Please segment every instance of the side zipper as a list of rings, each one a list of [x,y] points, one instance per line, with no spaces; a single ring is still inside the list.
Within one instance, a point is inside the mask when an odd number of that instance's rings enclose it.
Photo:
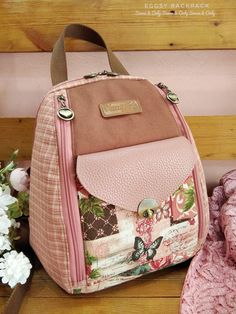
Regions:
[[[69,253],[70,274],[71,276],[72,284],[75,285],[86,279],[85,264],[85,258],[84,254],[82,232],[78,201],[77,196],[77,192],[75,184],[75,175],[72,150],[71,124],[70,122],[71,118],[67,119],[63,119],[59,114],[62,109],[69,112],[73,111],[69,107],[66,92],[60,91],[60,95],[56,95],[57,111],[56,119],[57,135],[59,154],[60,177],[62,200],[62,207],[68,241]]]
[[[174,93],[169,90],[167,86],[162,83],[158,83],[160,84],[155,85],[164,99],[167,104],[167,105],[172,107],[179,120],[185,134],[184,134],[189,141],[190,141],[193,145],[191,136],[189,131],[187,127],[186,128],[186,123],[181,113],[176,105],[179,101],[178,97]],[[203,209],[203,203],[200,191],[199,182],[199,181],[196,174],[196,169],[194,166],[193,172],[193,176],[196,187],[196,191],[199,211],[198,210],[199,218],[199,229],[198,240],[202,239],[204,227],[206,223],[204,218]],[[168,98],[167,97],[168,94],[172,94],[176,96],[177,98],[177,102],[170,101],[172,100]]]
[[[198,203],[199,211],[199,221],[200,219],[199,228],[199,239],[202,239],[203,235],[204,225],[205,227],[205,221],[203,211],[203,203],[200,191],[199,182],[198,178],[196,174],[196,169],[194,166],[193,172],[193,176],[196,187],[196,191]],[[179,110],[176,105],[173,105],[174,109],[182,123],[183,128],[186,136],[193,145],[192,141],[191,136],[188,129],[186,127],[186,123]]]

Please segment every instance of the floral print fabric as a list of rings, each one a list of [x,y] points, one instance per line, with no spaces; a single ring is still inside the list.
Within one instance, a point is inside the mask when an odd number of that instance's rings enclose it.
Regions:
[[[103,289],[137,277],[146,273],[154,271],[183,261],[193,256],[198,248],[198,209],[196,203],[196,197],[193,177],[189,176],[181,186],[167,199],[160,204],[156,209],[152,218],[139,217],[138,213],[109,204],[102,200],[97,199],[96,196],[90,195],[78,182],[78,196],[82,222],[84,243],[86,259],[87,286],[79,288],[79,292],[91,292]]]

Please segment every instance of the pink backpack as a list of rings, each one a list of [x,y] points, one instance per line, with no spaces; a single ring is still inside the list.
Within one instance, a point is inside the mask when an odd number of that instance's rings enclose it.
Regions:
[[[75,24],[67,26],[54,47],[51,66],[52,81],[54,86],[45,97],[38,111],[32,159],[30,197],[30,243],[49,275],[64,289],[69,293],[89,293],[110,287],[136,278],[142,275],[180,263],[192,257],[201,247],[205,240],[208,228],[208,202],[204,176],[200,160],[193,138],[185,120],[178,108],[178,97],[162,83],[155,85],[146,79],[129,75],[98,33],[86,26]],[[88,40],[107,49],[112,72],[104,71],[89,74],[79,79],[67,80],[67,74],[64,47],[64,36]]]

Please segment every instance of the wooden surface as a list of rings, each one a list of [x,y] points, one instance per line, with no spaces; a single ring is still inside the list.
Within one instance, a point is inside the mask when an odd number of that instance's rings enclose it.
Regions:
[[[56,285],[49,277],[41,267],[38,267],[33,277],[32,283],[30,288],[26,295],[24,302],[21,309],[20,314],[75,314],[119,314],[121,313],[138,314],[142,308],[142,313],[155,314],[161,313],[166,314],[177,314],[179,309],[179,300],[186,272],[189,262],[185,263],[157,272],[151,274],[118,286],[92,294],[76,296],[69,295]],[[0,286],[0,310],[4,306],[11,289],[5,286]]]
[[[236,0],[201,0],[189,1],[167,0],[163,1],[129,0],[100,1],[88,0],[61,0],[53,1],[43,0],[39,1],[31,0],[0,0],[0,18],[1,22],[0,35],[0,52],[32,51],[50,51],[63,27],[69,23],[82,23],[95,28],[101,33],[114,50],[130,50],[197,49],[236,49]],[[90,45],[83,43],[77,44],[71,42],[68,50],[90,50],[95,48]],[[196,6],[203,4],[203,8],[183,8],[176,6],[181,3],[186,4],[192,3]],[[157,6],[161,3],[166,5],[165,9]]]
[[[194,137],[202,159],[236,159],[236,115],[234,116],[196,116],[186,117]],[[20,149],[19,159],[30,159],[31,155],[35,120],[34,118],[0,118],[0,141],[1,145],[0,152],[0,160],[6,160],[9,158],[9,154],[17,148]]]

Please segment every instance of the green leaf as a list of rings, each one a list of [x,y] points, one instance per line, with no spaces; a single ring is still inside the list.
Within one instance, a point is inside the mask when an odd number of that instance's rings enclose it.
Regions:
[[[86,198],[81,198],[79,201],[79,206],[81,210],[83,216],[84,215],[85,215],[88,210],[88,199]]]
[[[10,161],[15,161],[18,155],[19,151],[19,149],[18,149],[16,150],[12,153],[12,154],[10,158]]]
[[[94,196],[91,195],[89,198],[90,204],[91,206],[100,205],[102,201]]]
[[[101,276],[99,270],[97,269],[93,269],[90,274],[89,277],[92,279],[96,279],[100,277]]]
[[[186,201],[184,205],[183,212],[185,212],[189,210],[190,210],[194,203],[194,198],[192,199],[190,199]]]
[[[137,267],[131,271],[132,273],[132,275],[137,275],[144,274],[150,271],[151,268],[149,264],[145,264]]]
[[[175,191],[173,194],[175,197],[180,191],[180,187],[176,190]]]
[[[90,198],[81,198],[79,202],[80,210],[81,208],[82,215],[84,215],[88,212],[90,212],[94,214],[95,216],[100,217],[104,217],[104,211],[101,205],[102,201],[97,198],[93,196],[88,197]]]
[[[0,184],[4,184],[6,181],[6,177],[2,174],[0,172]]]
[[[7,164],[4,168],[0,169],[0,183],[5,183],[7,181],[7,177],[8,173],[12,172],[16,167],[15,161],[18,154],[19,150],[15,150],[12,154],[10,158],[10,159]]]
[[[86,251],[85,257],[86,259],[86,264],[88,265],[92,265],[93,262],[97,261],[97,258],[94,256],[88,255],[90,254]]]
[[[183,212],[185,212],[189,210],[190,210],[194,203],[195,202],[194,191],[192,188],[191,190],[189,190],[184,193],[186,197],[186,200],[183,208]]]
[[[97,217],[102,217],[103,219],[104,215],[104,211],[102,207],[98,206],[94,206],[92,209],[93,214]]]
[[[22,212],[22,211],[19,206],[19,202],[17,200],[16,202],[10,205],[8,205],[8,215],[11,220],[12,218],[15,219],[21,217],[23,213]]]
[[[9,232],[8,236],[11,243],[11,245],[14,249],[15,243],[13,242],[20,239],[20,238],[18,229],[14,228],[15,227],[11,227],[9,228]]]
[[[81,289],[77,288],[75,289],[73,289],[73,294],[81,294]]]
[[[28,216],[29,214],[29,193],[27,192],[19,192],[17,198],[18,198],[19,208],[25,216]]]
[[[133,269],[127,271],[121,274],[121,276],[137,276],[139,275],[148,273],[151,269],[151,267],[148,263],[143,265],[138,266]]]
[[[2,175],[2,174],[10,172],[15,168],[15,164],[14,161],[12,161],[5,166],[5,167],[0,170],[0,174]]]
[[[184,194],[187,195],[193,195],[194,193],[194,189],[192,188],[189,189],[184,191]]]

